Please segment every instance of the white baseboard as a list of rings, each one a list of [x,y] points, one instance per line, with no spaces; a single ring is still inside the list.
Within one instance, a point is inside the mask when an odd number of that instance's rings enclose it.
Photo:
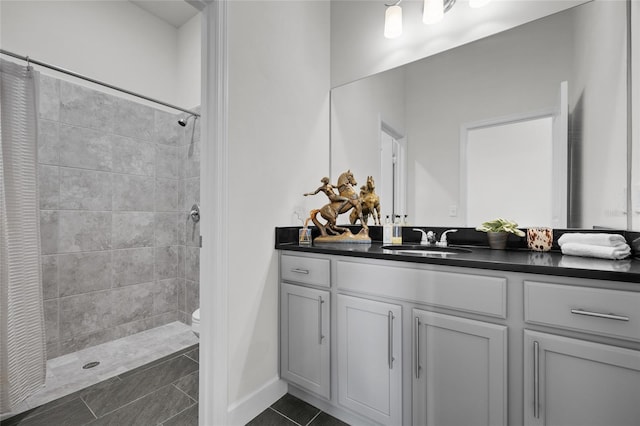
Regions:
[[[228,420],[230,425],[234,425],[243,426],[287,393],[289,385],[278,377],[274,377],[273,379],[251,394],[241,400],[230,405],[228,409]]]

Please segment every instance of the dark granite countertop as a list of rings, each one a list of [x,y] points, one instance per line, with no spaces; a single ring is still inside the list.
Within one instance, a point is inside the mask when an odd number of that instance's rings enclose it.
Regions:
[[[630,282],[640,284],[640,259],[632,258],[621,260],[610,260],[563,255],[556,249],[545,253],[531,251],[523,247],[516,237],[507,250],[493,250],[470,238],[466,238],[466,244],[460,244],[464,237],[459,237],[457,244],[451,233],[449,238],[451,247],[462,247],[470,249],[471,253],[443,254],[404,254],[382,249],[382,243],[374,238],[375,231],[371,233],[373,241],[369,244],[345,243],[325,243],[308,246],[300,246],[297,242],[297,234],[299,227],[287,227],[285,228],[276,228],[276,249],[306,253],[314,253],[417,263],[486,269],[570,277]],[[418,244],[410,238],[404,240],[406,244]]]

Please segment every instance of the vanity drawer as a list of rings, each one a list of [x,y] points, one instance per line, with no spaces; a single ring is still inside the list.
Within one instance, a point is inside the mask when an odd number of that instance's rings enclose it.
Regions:
[[[635,340],[640,340],[640,293],[624,291],[573,286],[531,281],[524,281],[525,321],[533,323],[576,330],[619,338]]]
[[[282,280],[293,282],[308,284],[325,287],[330,287],[330,260],[288,255],[281,255],[281,276]]]
[[[507,278],[464,273],[440,271],[429,269],[413,268],[359,263],[347,261],[336,261],[336,281],[338,289],[391,298],[414,303],[419,303],[503,318],[507,317],[506,299]]]

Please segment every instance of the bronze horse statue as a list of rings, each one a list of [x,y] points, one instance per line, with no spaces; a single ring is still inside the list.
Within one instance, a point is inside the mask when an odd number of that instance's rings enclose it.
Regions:
[[[348,203],[340,199],[333,200],[319,209],[310,210],[310,218],[314,224],[320,231],[322,236],[327,236],[329,233],[333,235],[338,235],[349,231],[348,228],[337,226],[337,219],[340,214],[345,213],[354,208],[353,214],[360,219],[364,229],[368,231],[368,227],[362,218],[362,209],[359,197],[353,187],[357,184],[352,172],[349,170],[340,175],[335,186],[338,190],[340,197],[348,198]],[[318,213],[327,221],[326,224],[321,224],[317,217]]]
[[[380,198],[375,192],[375,184],[372,176],[367,176],[367,184],[361,187],[359,199],[361,204],[361,217],[358,217],[355,213],[355,209],[350,215],[350,223],[354,225],[359,218],[361,222],[364,225],[368,224],[368,217],[372,215],[375,225],[381,226],[381,218],[380,220],[381,213]]]

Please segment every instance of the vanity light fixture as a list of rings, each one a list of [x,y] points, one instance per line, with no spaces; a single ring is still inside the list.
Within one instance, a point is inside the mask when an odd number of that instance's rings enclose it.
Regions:
[[[389,39],[398,38],[402,33],[402,9],[399,4],[403,0],[399,0],[395,3],[389,4],[385,4],[387,7],[385,14],[385,19],[384,36]]]
[[[424,0],[423,7],[423,23],[428,24],[434,24],[439,22],[443,19],[445,11],[445,0]],[[447,2],[450,9],[455,2],[455,0],[451,0]]]
[[[423,23],[428,24],[434,24],[440,22],[444,17],[445,13],[452,9],[457,0],[424,0],[423,7]],[[397,2],[389,4],[384,4],[387,8],[385,14],[384,36],[390,39],[399,37],[402,33],[402,11],[400,4],[402,0],[398,0]],[[479,8],[487,4],[492,0],[468,0],[470,8]]]

